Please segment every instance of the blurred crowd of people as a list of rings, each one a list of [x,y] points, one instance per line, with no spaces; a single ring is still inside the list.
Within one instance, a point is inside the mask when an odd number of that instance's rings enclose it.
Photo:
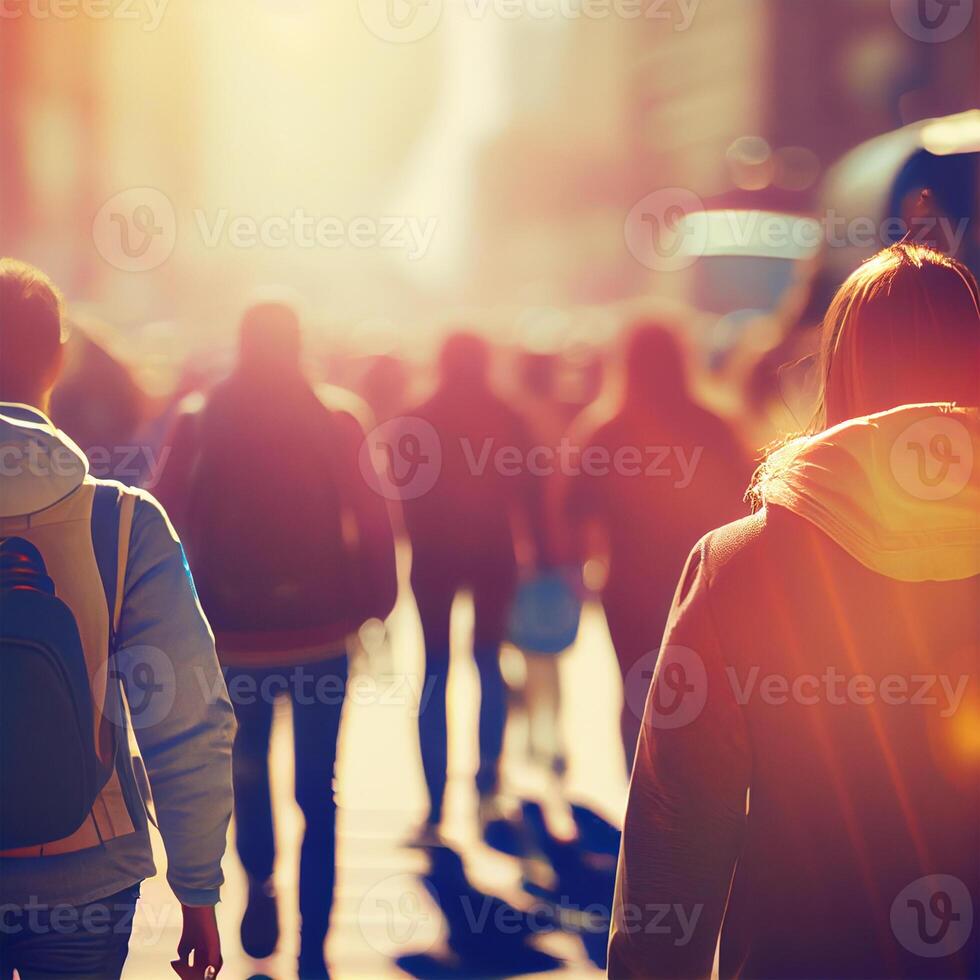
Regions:
[[[420,754],[430,806],[412,844],[440,848],[449,755],[447,716],[451,612],[457,595],[469,593],[475,610],[471,654],[479,673],[479,766],[475,780],[479,829],[487,842],[508,854],[521,854],[521,806],[504,791],[499,770],[509,707],[526,715],[531,762],[560,785],[565,768],[558,659],[575,641],[581,605],[592,597],[602,602],[623,680],[622,741],[628,774],[639,730],[642,707],[678,576],[692,544],[706,531],[749,512],[744,497],[752,471],[751,452],[731,425],[696,400],[687,379],[693,357],[678,326],[647,319],[628,324],[617,344],[574,356],[500,347],[472,331],[448,333],[432,365],[413,364],[392,354],[318,358],[293,306],[275,299],[250,306],[242,319],[237,361],[229,376],[204,380],[191,364],[178,387],[163,404],[142,394],[131,373],[79,325],[72,334],[68,371],[51,395],[51,418],[83,447],[99,476],[135,482],[112,470],[126,446],[138,446],[139,477],[166,508],[187,550],[196,587],[216,639],[238,725],[234,756],[238,851],[250,883],[241,941],[250,956],[266,958],[278,944],[269,748],[274,699],[235,697],[290,667],[301,666],[313,683],[330,678],[342,693],[347,676],[348,640],[366,620],[384,620],[396,601],[396,539],[411,549],[409,586],[422,624],[426,702],[418,717]],[[343,695],[304,703],[288,690],[292,702],[297,798],[306,820],[300,887],[304,976],[321,967],[334,883],[335,794],[332,787]],[[510,691],[500,665],[505,642],[524,656],[524,688]],[[540,827],[552,842],[575,823],[550,826]]]
[[[255,959],[271,955],[279,941],[269,749],[275,699],[291,700],[298,802],[305,818],[299,884],[301,977],[322,976],[334,886],[336,819],[334,771],[351,646],[364,622],[385,621],[398,597],[399,552],[412,554],[407,581],[421,620],[427,700],[418,713],[418,738],[429,808],[411,844],[429,850],[433,874],[467,888],[442,834],[449,759],[447,709],[452,609],[462,592],[472,596],[475,625],[465,650],[479,674],[478,830],[489,845],[509,854],[524,854],[529,835],[571,886],[610,910],[590,936],[595,962],[605,965],[606,934],[612,926],[611,971],[618,975],[707,976],[721,928],[724,975],[819,975],[913,975],[907,944],[885,935],[891,896],[905,879],[951,873],[977,895],[975,761],[948,755],[950,775],[936,766],[936,743],[953,737],[935,718],[858,708],[845,714],[732,700],[730,674],[752,665],[785,674],[836,664],[851,674],[881,674],[879,632],[887,634],[891,670],[902,675],[937,667],[941,649],[975,694],[976,534],[972,474],[956,492],[957,509],[887,490],[887,448],[868,442],[953,412],[975,446],[980,333],[976,283],[966,268],[928,248],[904,244],[885,251],[845,283],[825,322],[812,429],[770,457],[753,484],[759,426],[722,417],[699,400],[698,358],[676,322],[648,318],[626,323],[619,342],[584,359],[497,346],[476,332],[450,332],[430,366],[389,355],[321,358],[292,304],[272,298],[249,307],[241,322],[237,362],[227,377],[203,378],[193,365],[167,400],[145,397],[128,370],[80,326],[68,342],[66,371],[50,395],[50,420],[86,452],[94,475],[151,488],[179,533],[216,646],[237,725],[232,757],[238,852],[249,880],[241,943]],[[583,808],[569,806],[572,831],[557,829],[537,804],[509,799],[501,759],[509,708],[527,712],[529,757],[560,784],[565,765],[557,660],[575,641],[582,604],[601,602],[623,681],[622,747],[633,781],[624,835]],[[701,911],[687,942],[630,926],[629,913],[662,902]],[[697,714],[682,724],[666,720],[692,686],[691,650],[707,683]],[[500,663],[505,643],[525,658],[524,689],[510,690]],[[976,938],[947,954],[947,969],[975,968]],[[7,379],[3,399],[42,406],[36,393]],[[301,675],[318,693],[302,698],[293,678]],[[124,446],[137,474],[117,472]],[[620,854],[618,891],[612,899],[615,854]],[[804,937],[830,931],[827,948]]]

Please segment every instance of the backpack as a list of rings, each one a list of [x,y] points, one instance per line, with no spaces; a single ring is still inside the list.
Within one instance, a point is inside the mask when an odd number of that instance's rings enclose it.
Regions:
[[[508,627],[508,640],[527,654],[552,655],[561,653],[575,642],[578,633],[581,614],[581,600],[574,587],[575,574],[568,570],[554,570],[543,572],[521,584],[516,592],[511,609]]]
[[[0,851],[11,851],[68,840],[88,820],[101,794],[115,774],[116,751],[101,752],[97,740],[104,732],[111,739],[115,733],[96,724],[96,709],[78,623],[70,607],[58,596],[58,583],[51,578],[41,550],[23,535],[0,535]],[[122,492],[116,485],[100,485],[94,488],[91,517],[92,545],[101,582],[92,586],[104,592],[110,624],[110,659],[114,648],[113,615],[117,608],[117,589],[124,578],[126,547],[119,547]]]
[[[334,473],[337,443],[330,413],[309,386],[301,385],[289,393],[278,391],[266,399],[234,378],[215,391],[197,419],[196,458],[189,486],[183,535],[201,604],[216,634],[258,632],[266,634],[324,629],[349,620],[354,574],[351,542],[347,542],[343,503]]]

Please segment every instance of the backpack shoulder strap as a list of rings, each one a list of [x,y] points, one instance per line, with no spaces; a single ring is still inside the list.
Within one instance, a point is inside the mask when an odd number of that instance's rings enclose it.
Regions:
[[[128,561],[130,532],[136,497],[117,484],[98,484],[94,490],[91,523],[93,545],[110,619],[110,651],[114,651],[124,597],[126,568]]]

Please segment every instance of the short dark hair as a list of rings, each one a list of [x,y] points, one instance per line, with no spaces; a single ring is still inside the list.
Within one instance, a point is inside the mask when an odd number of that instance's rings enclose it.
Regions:
[[[0,258],[0,395],[9,390],[25,391],[54,380],[54,371],[58,363],[63,336],[64,302],[61,292],[42,271],[26,263],[10,258]]]
[[[243,315],[240,332],[240,351],[242,359],[260,367],[269,363],[298,362],[301,354],[301,327],[297,311],[286,302],[274,301],[263,301],[250,306]]]

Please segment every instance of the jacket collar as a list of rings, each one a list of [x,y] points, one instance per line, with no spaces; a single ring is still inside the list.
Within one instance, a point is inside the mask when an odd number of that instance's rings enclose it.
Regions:
[[[0,414],[12,420],[34,423],[53,427],[50,418],[37,408],[26,404],[0,401]]]

